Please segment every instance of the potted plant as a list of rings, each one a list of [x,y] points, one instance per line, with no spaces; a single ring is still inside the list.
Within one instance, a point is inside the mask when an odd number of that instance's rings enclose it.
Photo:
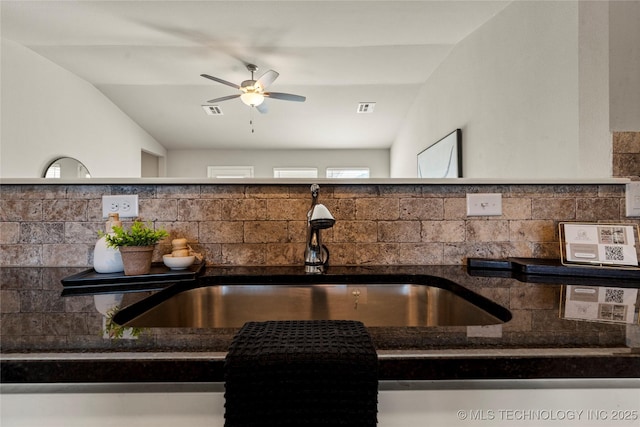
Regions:
[[[160,240],[168,236],[167,230],[161,229],[155,230],[137,218],[131,226],[129,230],[125,230],[123,226],[113,226],[111,234],[104,234],[108,246],[119,249],[121,254],[124,267],[124,272],[127,276],[148,274],[150,270],[154,247]]]

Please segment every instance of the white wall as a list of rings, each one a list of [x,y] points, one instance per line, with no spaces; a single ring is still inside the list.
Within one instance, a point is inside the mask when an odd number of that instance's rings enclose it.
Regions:
[[[640,1],[634,1],[619,1],[611,2],[609,10],[610,30],[610,62],[611,126],[612,131],[640,131]]]
[[[585,388],[566,388],[565,383],[582,381],[588,384],[591,380],[565,380],[550,381],[520,380],[521,388],[486,388],[477,383],[491,384],[493,381],[471,381],[468,389],[447,389],[448,381],[435,382],[432,390],[381,390],[378,396],[378,426],[383,427],[411,427],[434,426],[461,427],[470,426],[513,427],[539,427],[550,426],[575,427],[602,426],[637,427],[640,414],[640,391],[637,387]],[[222,392],[186,392],[89,393],[83,394],[63,392],[63,385],[58,393],[2,394],[0,424],[4,427],[89,427],[136,426],[173,427],[177,425],[217,427],[224,427],[224,396]],[[530,382],[538,385],[531,389]],[[406,388],[410,382],[403,382]]]
[[[273,178],[273,167],[317,167],[319,176],[324,178],[324,172],[327,167],[369,167],[371,178],[389,178],[389,150],[378,150],[234,150],[169,150],[167,160],[167,177],[207,177],[207,166],[254,166],[254,176],[258,178]]]
[[[162,158],[149,153],[143,151],[141,154],[141,177],[157,177],[161,176],[160,171],[160,163]]]
[[[603,177],[612,176],[613,169],[612,136],[609,123],[610,110],[609,69],[609,2],[579,2],[578,11],[579,24],[578,31],[579,43],[578,48],[579,56],[578,71],[579,93],[579,132],[578,139],[579,143],[577,155],[578,163],[578,177],[591,177],[598,173]]]
[[[93,177],[140,177],[142,149],[158,155],[164,155],[166,150],[92,85],[57,65],[26,48],[9,40],[2,39],[1,105],[0,152],[0,176],[7,178],[33,178],[42,176],[44,168],[57,157],[65,156],[77,158],[87,167]]]
[[[514,2],[455,47],[450,55],[430,77],[419,93],[391,150],[391,177],[416,177],[415,166],[417,153],[455,129],[463,128],[463,172],[465,177],[484,178],[507,176],[514,178],[529,178],[533,177],[560,178],[578,177],[579,94],[578,79],[578,6],[576,2]],[[590,170],[591,176],[606,177],[609,166],[604,170]]]

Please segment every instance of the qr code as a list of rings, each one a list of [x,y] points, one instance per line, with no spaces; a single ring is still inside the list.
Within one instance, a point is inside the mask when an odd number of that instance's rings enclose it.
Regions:
[[[605,246],[605,259],[608,261],[624,261],[624,257],[623,248],[620,246]]]
[[[623,303],[624,291],[623,289],[619,289],[607,288],[605,294],[605,302],[610,303],[616,303],[621,304]]]

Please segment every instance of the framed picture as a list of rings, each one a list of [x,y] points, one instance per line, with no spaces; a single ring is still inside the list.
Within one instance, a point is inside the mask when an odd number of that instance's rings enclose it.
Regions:
[[[457,178],[462,177],[462,132],[460,128],[456,130],[434,143],[418,154],[417,158],[418,178]]]

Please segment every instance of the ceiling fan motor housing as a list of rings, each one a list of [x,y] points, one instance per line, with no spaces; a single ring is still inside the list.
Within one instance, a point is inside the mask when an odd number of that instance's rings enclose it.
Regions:
[[[241,88],[252,89],[257,89],[259,88],[255,86],[256,80],[246,80],[241,83]]]

